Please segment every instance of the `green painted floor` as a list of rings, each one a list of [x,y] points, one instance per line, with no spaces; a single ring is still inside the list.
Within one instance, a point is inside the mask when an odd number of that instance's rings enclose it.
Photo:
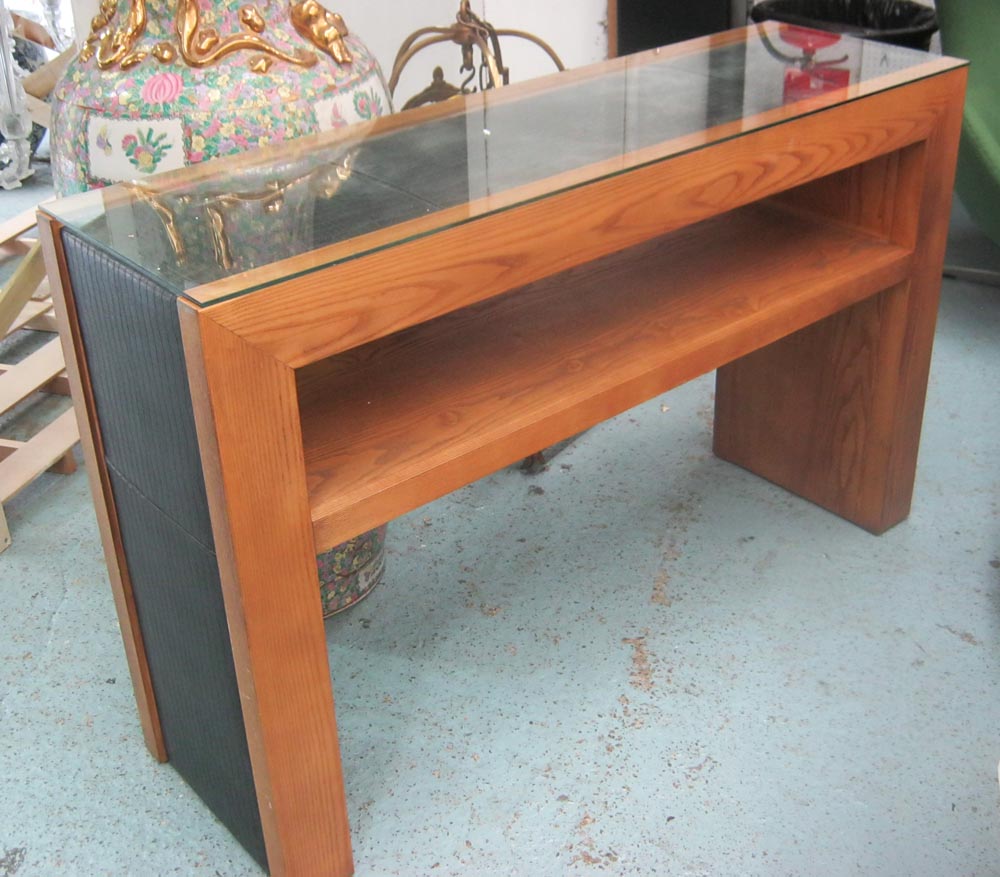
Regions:
[[[536,477],[506,469],[398,520],[390,527],[388,579],[366,601],[327,625],[359,877],[634,874],[694,877],[897,875],[951,877],[1000,873],[1000,289],[945,281],[915,498],[910,519],[879,539],[711,455],[712,376],[707,376],[584,434]],[[248,875],[261,873],[169,766],[156,765],[143,746],[83,469],[69,477],[45,475],[7,507],[14,545],[0,557],[0,877],[64,875]],[[951,255],[968,263],[1000,269],[1000,250],[983,239],[957,211],[952,227]],[[42,178],[16,193],[0,192],[0,215],[9,215],[46,191]]]

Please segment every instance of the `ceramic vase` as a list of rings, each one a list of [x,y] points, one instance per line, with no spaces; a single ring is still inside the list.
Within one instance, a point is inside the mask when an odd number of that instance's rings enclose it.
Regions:
[[[243,0],[104,0],[86,43],[54,89],[52,133],[53,180],[57,195],[65,195],[116,182],[145,179],[149,175],[224,155],[346,125],[390,112],[390,101],[378,63],[360,39],[349,33],[341,18],[312,0],[249,5]]]
[[[53,185],[60,196],[124,181],[139,182],[134,191],[154,200],[155,185],[140,185],[153,174],[373,118],[392,110],[379,64],[360,39],[349,33],[342,19],[313,0],[256,5],[227,0],[104,0],[86,43],[53,90],[52,153]],[[214,238],[207,212],[219,193],[197,192],[150,215],[143,247],[170,239],[164,258],[208,264],[223,272],[246,270],[293,247],[286,235],[306,234],[311,208],[315,185],[283,185],[281,220],[261,213],[256,199],[248,199],[226,214]],[[385,525],[318,555],[317,562],[324,616],[343,610],[365,596],[384,576]],[[164,215],[170,216],[170,235],[155,227]],[[195,248],[213,246],[212,258],[195,252]],[[256,170],[249,168],[245,182],[252,189]]]

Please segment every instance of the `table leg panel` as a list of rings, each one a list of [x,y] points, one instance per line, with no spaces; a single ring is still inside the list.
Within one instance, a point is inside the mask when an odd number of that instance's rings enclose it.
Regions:
[[[899,389],[903,329],[908,293],[906,285],[892,288],[718,369],[714,446],[715,454],[754,472],[878,534],[907,516],[914,473],[904,473],[905,484],[890,484],[889,454],[895,442],[913,442],[919,438],[894,429],[894,402]],[[889,509],[888,496],[906,496],[906,503]]]
[[[347,811],[305,473],[305,464],[294,371],[213,322],[209,313],[178,302],[219,567],[270,872],[281,877],[350,877],[353,867]]]

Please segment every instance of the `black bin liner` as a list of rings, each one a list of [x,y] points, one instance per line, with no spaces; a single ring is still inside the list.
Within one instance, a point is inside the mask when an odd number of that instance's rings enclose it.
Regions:
[[[763,0],[752,7],[751,14],[752,21],[774,20],[790,24],[846,34],[924,50],[929,49],[932,36],[939,29],[936,10],[914,0]]]

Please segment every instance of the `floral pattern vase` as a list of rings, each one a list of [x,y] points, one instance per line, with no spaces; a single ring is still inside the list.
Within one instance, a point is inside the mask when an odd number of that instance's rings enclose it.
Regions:
[[[341,19],[312,0],[269,2],[258,7],[234,0],[104,0],[87,42],[54,88],[52,134],[53,187],[60,196],[127,180],[140,180],[155,172],[175,169],[204,160],[366,120],[392,110],[380,66],[361,40],[348,33]]]
[[[350,607],[367,595],[383,578],[385,566],[385,540],[387,525],[382,526],[352,539],[318,556],[323,616],[327,617]]]
[[[271,0],[261,7],[231,0],[104,0],[86,43],[54,88],[51,145],[54,189],[62,196],[123,181],[141,181],[156,173],[376,117],[392,110],[380,66],[363,43],[348,32],[341,18],[313,0]],[[324,617],[347,608],[365,596],[384,577],[386,525],[380,526],[316,557]],[[280,193],[288,210],[280,224],[258,212],[252,199],[226,221],[225,240],[213,240],[216,256],[225,249],[228,271],[251,268],[255,259],[277,257],[261,250],[261,241],[269,241],[276,253],[289,245],[286,236],[298,233],[288,216],[309,212],[313,186],[290,184]],[[179,231],[167,258],[180,259],[210,238],[204,206],[212,201],[212,192],[192,192],[181,207],[173,205]],[[148,232],[162,238],[154,212]],[[255,169],[249,168],[247,183],[253,189]]]

